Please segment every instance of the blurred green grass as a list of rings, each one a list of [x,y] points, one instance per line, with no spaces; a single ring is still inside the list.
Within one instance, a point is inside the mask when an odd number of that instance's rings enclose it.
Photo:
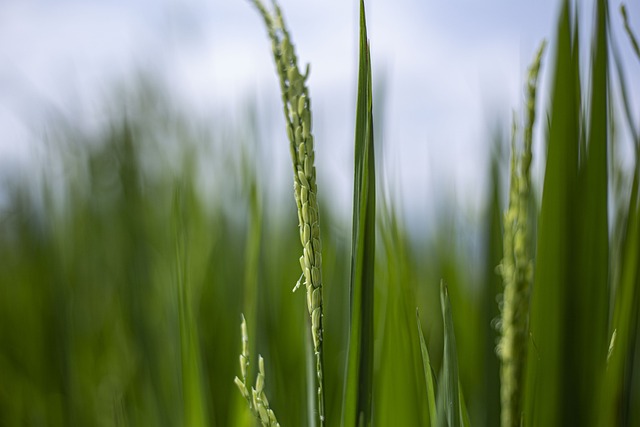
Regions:
[[[154,90],[142,88],[91,137],[62,126],[46,147],[46,161],[24,178],[4,177],[0,224],[0,426],[251,426],[254,422],[232,381],[238,370],[240,312],[246,314],[251,340],[250,378],[255,377],[258,353],[265,357],[270,403],[283,426],[307,425],[306,311],[302,293],[290,293],[299,276],[299,239],[293,202],[273,199],[267,172],[258,165],[263,138],[253,112],[237,128],[218,120],[206,126],[162,105],[171,104]],[[537,240],[538,247],[530,355],[532,373],[528,399],[532,425],[565,425],[585,402],[600,402],[574,419],[596,425],[639,425],[640,397],[638,303],[638,161],[632,174],[620,168],[611,147],[618,139],[606,117],[615,122],[620,112],[610,113],[607,61],[596,58],[588,101],[582,99],[576,46],[578,42],[567,10],[558,37],[556,76],[562,77],[553,100],[548,142],[549,152]],[[495,426],[499,419],[499,363],[494,351],[498,335],[494,327],[502,284],[495,270],[502,256],[502,218],[506,157],[499,155],[506,142],[489,136],[495,155],[485,169],[490,182],[483,212],[466,221],[458,206],[440,206],[434,234],[420,234],[405,222],[387,182],[378,186],[373,321],[373,419],[377,425],[430,425],[415,307],[419,307],[431,364],[436,374],[443,366],[444,333],[440,304],[440,278],[448,282],[457,350],[460,384],[472,426]],[[326,425],[340,425],[348,346],[351,251],[349,221],[330,209],[330,188],[318,190],[323,228]],[[612,331],[618,332],[607,367],[603,364]],[[615,215],[605,217],[603,199],[612,205]],[[606,31],[597,26],[599,53]],[[631,118],[627,117],[633,135],[638,135]]]
[[[212,132],[203,140],[197,127],[177,112],[172,117],[171,145],[154,136],[157,113],[148,109],[148,94],[141,94],[125,114],[115,114],[96,136],[89,137],[63,131],[47,145],[47,161],[31,180],[5,179],[6,202],[2,205],[0,228],[0,425],[102,426],[111,425],[190,425],[192,395],[188,390],[200,381],[203,406],[209,425],[252,425],[233,382],[240,346],[238,327],[241,311],[249,319],[253,375],[259,353],[265,357],[270,401],[282,425],[306,425],[307,415],[305,345],[306,318],[301,294],[290,292],[299,275],[297,262],[298,240],[293,203],[283,218],[273,214],[278,201],[264,201],[266,180],[256,172],[256,145],[264,142],[239,129]],[[442,366],[442,341],[438,286],[440,276],[449,277],[454,307],[473,307],[479,286],[468,294],[467,244],[455,238],[455,223],[440,227],[442,235],[430,237],[409,236],[392,202],[388,201],[377,227],[382,237],[376,257],[376,305],[374,354],[375,414],[382,424],[398,419],[410,425],[428,414],[421,404],[425,386],[414,373],[422,371],[414,316],[416,301],[421,306],[434,367]],[[347,341],[350,259],[347,218],[337,218],[321,194],[326,290],[326,374],[328,426],[338,424],[343,392]],[[480,340],[468,339],[472,333],[461,332],[463,355],[462,381],[471,390],[479,390],[484,373],[474,354],[481,354]],[[478,309],[454,311],[456,325],[480,324]],[[213,185],[201,185],[202,167],[212,174]],[[198,370],[183,369],[183,357],[193,357]],[[182,321],[189,325],[190,341],[185,352]],[[488,340],[487,352],[493,352],[494,341]],[[194,320],[180,320],[183,311]]]

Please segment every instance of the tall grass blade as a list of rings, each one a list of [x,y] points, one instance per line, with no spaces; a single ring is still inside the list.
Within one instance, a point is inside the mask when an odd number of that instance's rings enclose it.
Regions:
[[[436,399],[435,398],[436,394],[430,359],[428,351],[422,329],[418,309],[416,309],[416,315],[419,335],[422,359],[427,393],[427,399],[429,414],[430,426],[436,426],[437,424]]]
[[[575,93],[575,106],[579,124],[578,138],[579,152],[583,154],[579,158],[579,166],[584,166],[586,155],[584,155],[587,151],[587,144],[585,122],[586,111],[583,102],[582,78],[580,73],[581,65],[581,51],[580,36],[580,12],[579,10],[580,2],[572,2],[573,8],[573,19],[572,23],[573,28],[572,37],[572,54],[573,73]]]
[[[500,190],[501,180],[499,166],[499,149],[502,143],[500,136],[496,136],[491,162],[489,201],[484,220],[484,268],[482,305],[483,313],[482,321],[484,330],[483,340],[482,393],[484,399],[483,403],[481,425],[490,426],[497,426],[500,422],[500,364],[496,352],[496,344],[499,338],[497,323],[500,313],[496,298],[502,291],[502,280],[496,269],[501,262],[503,249],[501,224],[502,220],[502,210],[500,204]]]
[[[466,401],[464,397],[464,392],[463,394],[461,383],[460,385],[460,381],[458,385],[458,390],[461,408],[460,412],[461,414],[461,421],[462,427],[469,427],[472,425],[471,424],[467,407]]]
[[[447,285],[442,280],[441,285],[441,301],[444,329],[444,348],[441,389],[440,393],[443,394],[444,410],[446,425],[450,427],[461,427],[463,424],[463,411],[460,402],[458,363],[456,344],[451,306]]]
[[[244,262],[243,315],[245,319],[248,331],[257,331],[258,295],[259,269],[261,250],[263,217],[262,216],[262,204],[260,187],[255,166],[251,164],[249,152],[257,150],[256,146],[248,147],[243,147],[242,159],[243,174],[246,178],[245,187],[249,213],[248,218]],[[249,427],[253,421],[246,410],[246,403],[239,399],[236,407],[234,424],[238,427]],[[249,337],[248,348],[256,348],[255,333]],[[255,357],[250,361],[249,366],[257,366],[257,360]],[[252,131],[256,130],[255,118],[252,114]],[[252,135],[253,143],[257,140],[256,135]]]
[[[638,188],[640,177],[640,138],[631,109],[626,80],[623,70],[622,60],[616,44],[611,39],[611,51],[620,88],[621,99],[627,126],[634,140],[636,157],[632,184],[628,204],[621,208],[623,212],[621,222],[618,226],[622,229],[619,255],[616,260],[617,273],[614,278],[613,289],[613,309],[608,335],[611,341],[607,358],[607,364],[601,387],[598,422],[598,426],[613,425],[633,425],[629,415],[630,392],[627,386],[630,376],[629,365],[633,363],[633,343],[635,332],[632,326],[639,310],[640,269],[637,261],[640,254],[640,228],[638,221],[640,213],[638,209]],[[640,60],[640,53],[637,49],[637,42],[629,24],[624,5],[621,5],[621,12],[627,34],[636,54]]]
[[[613,45],[612,51],[621,89],[623,105],[628,126],[634,139],[636,156],[633,179],[626,217],[626,223],[622,225],[624,229],[621,246],[621,271],[619,280],[614,289],[612,323],[608,334],[615,337],[610,348],[601,391],[601,405],[599,413],[599,425],[625,425],[629,398],[625,385],[625,365],[632,362],[629,358],[632,352],[633,330],[632,325],[640,307],[640,263],[640,210],[638,206],[638,192],[640,181],[640,138],[631,113],[621,59],[615,45]],[[625,8],[621,7],[626,30],[635,51],[637,43],[628,23]],[[640,53],[636,52],[640,59]]]
[[[548,147],[542,203],[538,232],[536,266],[530,316],[530,326],[531,340],[528,349],[526,374],[525,425],[534,426],[548,426],[561,425],[562,419],[563,403],[571,392],[568,388],[572,378],[567,374],[564,356],[569,344],[566,340],[565,327],[567,316],[565,309],[567,284],[576,280],[571,276],[572,254],[570,242],[574,239],[572,213],[578,171],[579,129],[576,90],[576,71],[572,47],[569,2],[564,1],[558,28]],[[580,298],[576,292],[572,297]]]
[[[411,256],[412,251],[403,225],[390,200],[388,189],[383,187],[377,194],[378,208],[376,214],[378,235],[377,241],[375,297],[375,322],[374,327],[377,336],[374,348],[374,376],[375,388],[373,400],[375,423],[381,425],[409,425],[417,422],[421,425],[428,425],[429,412],[423,396],[426,394],[424,377],[415,373],[423,371],[415,314],[416,291],[415,286],[417,282],[415,274],[416,269]],[[381,157],[377,155],[376,160],[378,165]],[[380,120],[376,115],[376,127]],[[380,183],[380,174],[376,177]]]
[[[175,240],[176,270],[176,288],[178,296],[178,303],[179,325],[181,342],[182,384],[184,408],[184,424],[195,427],[203,427],[209,425],[203,391],[199,342],[196,327],[191,308],[192,303],[188,277],[188,247],[186,231],[187,227],[185,223],[185,199],[184,190],[179,183],[174,190],[173,208]]]
[[[616,288],[614,300],[612,334],[615,333],[615,341],[611,347],[602,388],[602,407],[599,414],[600,425],[625,425],[623,421],[623,404],[626,400],[625,391],[625,364],[631,349],[629,344],[632,340],[632,325],[636,314],[640,308],[638,303],[640,284],[640,265],[638,261],[640,257],[640,212],[637,201],[638,179],[638,163],[635,171],[626,230],[624,237],[622,259],[622,270],[620,280]]]
[[[585,124],[587,130],[587,151],[580,153],[582,166],[579,172],[579,185],[574,192],[578,194],[578,211],[574,211],[574,218],[578,219],[576,238],[572,242],[574,257],[572,264],[574,271],[568,283],[572,285],[568,291],[566,312],[569,316],[568,323],[569,329],[564,333],[571,344],[566,349],[570,362],[566,368],[567,378],[575,387],[568,400],[569,405],[565,407],[564,420],[581,425],[588,425],[596,419],[597,410],[596,401],[602,372],[604,372],[609,341],[607,334],[609,301],[609,230],[608,207],[608,142],[609,136],[608,73],[608,12],[606,0],[597,0],[596,5],[594,35],[592,46],[589,116]]]
[[[370,426],[372,422],[373,369],[373,308],[375,247],[375,216],[376,198],[372,100],[372,87],[370,58],[366,27],[364,0],[360,2],[360,50],[355,137],[355,159],[350,292],[350,329],[343,412],[343,426]]]
[[[249,330],[257,331],[257,301],[259,277],[259,269],[261,246],[262,224],[262,204],[258,179],[256,171],[252,171],[249,159],[246,153],[243,160],[246,169],[245,176],[247,176],[246,189],[248,194],[249,212],[247,226],[248,230],[246,238],[245,253],[244,299],[243,304],[243,312],[246,319]],[[249,347],[256,348],[254,339],[253,337]]]

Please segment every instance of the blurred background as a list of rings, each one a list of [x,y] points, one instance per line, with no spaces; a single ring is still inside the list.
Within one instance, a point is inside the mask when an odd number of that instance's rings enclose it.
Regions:
[[[290,291],[299,276],[299,248],[288,151],[277,81],[266,30],[249,1],[188,0],[94,1],[4,0],[0,6],[0,425],[197,425],[188,414],[199,413],[203,425],[251,425],[246,408],[232,381],[238,370],[240,312],[247,316],[252,356],[266,357],[268,395],[282,425],[306,424],[305,296]],[[553,38],[560,2],[548,0],[530,3],[454,1],[372,0],[367,5],[372,51],[379,190],[379,265],[376,309],[376,420],[379,425],[415,425],[426,418],[414,309],[419,305],[434,366],[440,367],[442,340],[438,293],[439,278],[449,281],[459,344],[461,379],[473,425],[498,425],[498,363],[494,353],[499,277],[494,271],[501,257],[500,219],[506,195],[509,132],[512,114],[521,115],[527,69],[541,40]],[[324,250],[327,387],[329,426],[339,418],[346,345],[358,24],[358,1],[280,1],[302,63],[309,63]],[[616,1],[610,3],[612,37],[632,82],[640,67],[626,40]],[[620,166],[621,182],[628,182],[632,143],[625,126],[618,126],[614,161]],[[578,8],[585,73],[588,68],[593,3],[585,0]],[[542,181],[544,120],[538,120],[534,148],[534,182]],[[549,93],[550,55],[546,54],[541,76],[538,117],[544,118]],[[630,84],[626,91],[636,118],[640,112],[640,85]],[[640,29],[640,4],[628,4],[631,26]],[[614,96],[613,121],[619,121],[621,108]]]
[[[281,123],[278,88],[265,29],[248,1],[191,0],[131,1],[10,0],[0,3],[0,55],[3,65],[0,77],[0,124],[4,135],[0,144],[1,160],[20,169],[31,165],[52,123],[69,122],[87,132],[97,132],[110,115],[107,109],[139,80],[152,80],[171,97],[170,104],[192,120],[215,126],[218,116],[226,123],[243,123],[247,108],[256,108],[261,133],[269,143],[260,156],[268,156],[273,187],[286,190],[289,182],[287,149]],[[484,170],[491,154],[487,142],[495,133],[506,134],[513,110],[518,108],[523,98],[526,69],[540,41],[552,37],[560,2],[549,0],[523,5],[491,0],[480,4],[470,1],[372,1],[367,4],[380,120],[385,124],[380,139],[390,140],[384,149],[385,166],[409,214],[420,217],[430,213],[434,198],[479,207],[484,192],[478,191],[487,178]],[[317,139],[322,145],[317,154],[321,169],[319,179],[332,187],[333,205],[346,212],[351,204],[352,148],[357,55],[357,1],[296,2],[284,0],[282,6],[293,33],[302,63],[311,63],[310,85],[314,106]],[[637,68],[615,2],[611,2],[613,35],[631,72]],[[589,36],[592,22],[593,1],[583,1],[578,11],[582,32]],[[631,23],[640,22],[640,7],[632,1],[628,6]],[[541,102],[545,105],[548,89],[546,68],[542,74]],[[640,88],[630,85],[632,104],[638,109]],[[405,192],[419,182],[421,197],[406,197]],[[584,42],[581,49],[587,54],[591,46]]]

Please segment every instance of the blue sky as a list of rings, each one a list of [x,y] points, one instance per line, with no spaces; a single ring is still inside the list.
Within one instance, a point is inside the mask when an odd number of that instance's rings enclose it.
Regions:
[[[110,88],[131,76],[134,70],[153,71],[167,84],[182,108],[202,118],[239,114],[248,101],[256,101],[273,145],[268,154],[275,184],[288,189],[288,151],[282,124],[277,84],[266,34],[258,15],[247,0],[150,0],[134,1],[58,0],[5,0],[0,3],[0,159],[22,168],[29,164],[44,137],[47,121],[59,114],[77,119],[89,127],[100,124],[99,106],[108,101]],[[375,81],[385,83],[384,121],[385,173],[410,209],[420,213],[444,193],[455,202],[478,204],[482,197],[491,136],[498,121],[506,132],[513,109],[521,109],[526,71],[540,40],[553,38],[560,1],[545,0],[526,2],[487,0],[370,0],[367,5]],[[281,0],[301,61],[311,63],[310,89],[314,108],[318,167],[321,183],[331,187],[335,203],[346,208],[350,205],[353,129],[357,55],[358,2],[339,0]],[[640,63],[634,59],[622,30],[618,1],[610,2],[613,31],[625,59],[628,79],[639,75]],[[632,26],[640,33],[640,5],[634,1],[629,7]],[[582,24],[591,24],[592,1],[580,1]],[[636,117],[640,118],[640,84],[631,88]],[[542,73],[541,104],[548,93],[547,66]],[[551,65],[549,49],[544,62]]]

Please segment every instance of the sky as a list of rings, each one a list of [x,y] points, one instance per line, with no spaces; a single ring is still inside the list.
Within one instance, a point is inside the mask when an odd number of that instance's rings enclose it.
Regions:
[[[52,118],[61,117],[90,126],[100,123],[100,105],[109,101],[114,87],[140,71],[156,75],[167,87],[184,113],[206,119],[242,117],[250,103],[255,103],[266,135],[262,154],[273,172],[267,174],[277,188],[290,187],[289,155],[270,45],[261,19],[248,0],[2,0],[0,10],[0,166],[19,169],[28,168]],[[384,175],[393,193],[413,215],[422,215],[437,199],[477,208],[484,197],[492,137],[497,131],[506,137],[512,112],[522,110],[526,72],[540,41],[553,39],[561,1],[518,2],[502,0],[372,0],[367,2],[368,31],[370,36],[378,123],[383,123],[381,136]],[[301,62],[312,64],[309,85],[313,107],[319,187],[329,187],[333,205],[348,209],[351,203],[358,30],[358,0],[280,0]],[[613,33],[625,61],[627,80],[639,75],[640,63],[634,58],[622,28],[618,0],[610,2]],[[540,107],[546,105],[552,49],[547,49],[541,76]],[[580,1],[580,22],[585,31],[592,22],[593,0]],[[629,10],[631,25],[640,34],[640,4],[630,1]],[[635,116],[640,118],[640,84],[630,87]],[[538,151],[541,131],[537,129]]]

